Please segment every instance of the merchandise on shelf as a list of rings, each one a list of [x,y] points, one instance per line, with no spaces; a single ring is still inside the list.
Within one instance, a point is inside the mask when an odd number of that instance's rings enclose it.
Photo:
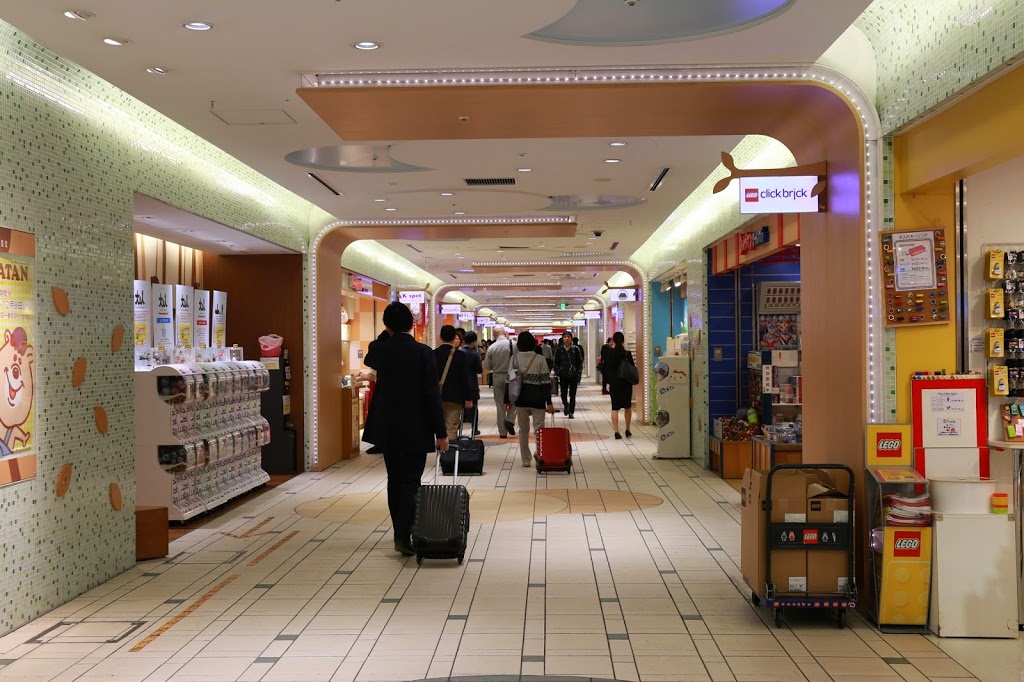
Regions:
[[[259,393],[269,388],[269,372],[258,362],[226,362],[168,365],[136,373],[136,441],[137,499],[141,505],[168,507],[170,520],[182,521],[212,509],[267,482],[270,478],[260,467],[260,448],[270,440],[270,425],[260,414]]]

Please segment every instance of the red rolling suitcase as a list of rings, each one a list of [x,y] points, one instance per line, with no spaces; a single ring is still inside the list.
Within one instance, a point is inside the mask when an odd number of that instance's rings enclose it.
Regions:
[[[572,466],[572,449],[569,429],[559,428],[553,426],[541,428],[537,431],[536,458],[536,467],[538,475],[552,471],[559,471],[570,473]],[[556,423],[552,413],[552,424]]]

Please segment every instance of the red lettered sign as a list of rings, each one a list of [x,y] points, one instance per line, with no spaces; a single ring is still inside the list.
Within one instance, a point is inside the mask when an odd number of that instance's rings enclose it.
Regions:
[[[814,544],[818,544],[819,540],[819,533],[817,529],[803,529],[803,544],[806,545]]]
[[[894,549],[893,553],[894,557],[912,557],[919,558],[921,555],[921,533],[909,531],[896,531],[894,534]]]

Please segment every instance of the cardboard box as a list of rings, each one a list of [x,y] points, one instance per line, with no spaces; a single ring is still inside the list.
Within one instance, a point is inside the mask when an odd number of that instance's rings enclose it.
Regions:
[[[768,521],[766,491],[767,471],[748,469],[744,474],[741,496],[743,505],[742,516],[741,567],[743,575],[756,593],[763,595],[767,584],[766,566],[767,530]],[[778,472],[773,478],[772,520],[781,522],[787,519],[799,519],[801,523],[806,517],[806,479],[801,472]],[[803,550],[774,550],[772,554],[771,579],[778,593],[806,591],[807,552]]]
[[[766,571],[767,523],[771,522],[821,524],[845,523],[850,513],[846,493],[849,483],[847,474],[840,474],[834,482],[826,472],[818,470],[782,470],[773,475],[771,513],[767,514],[767,471],[750,469],[745,474],[741,491],[742,515],[741,569],[744,577],[758,594],[763,594],[767,580]],[[806,592],[817,593],[835,593],[844,591],[849,579],[847,550],[774,550],[771,557],[771,579],[778,594]],[[812,532],[810,536],[821,542],[829,541]]]

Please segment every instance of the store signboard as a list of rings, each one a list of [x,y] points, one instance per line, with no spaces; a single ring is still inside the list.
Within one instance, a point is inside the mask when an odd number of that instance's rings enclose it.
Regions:
[[[462,308],[460,304],[442,304],[440,307],[440,315],[445,316],[451,315],[456,316],[462,312]]]
[[[194,325],[193,304],[194,288],[184,285],[174,285],[174,297],[175,345],[187,348],[193,347],[193,329]]]
[[[197,349],[205,349],[211,347],[210,340],[210,292],[206,290],[195,290],[194,295],[194,342]]]
[[[754,231],[738,234],[739,254],[744,255],[756,249],[769,243],[771,235],[769,226],[765,225],[759,229]]]
[[[582,327],[586,325],[586,320],[584,319],[576,319],[572,320],[572,326],[577,327]]]
[[[633,302],[637,301],[637,289],[633,288],[624,288],[620,289],[609,289],[608,293],[611,301],[629,302]]]
[[[227,301],[227,293],[222,291],[215,291],[213,293],[213,312],[212,316],[213,338],[212,348],[226,348],[226,323]]]
[[[174,298],[174,293],[172,285],[152,284],[151,289],[151,299],[153,314],[153,346],[158,349],[170,350],[175,344],[175,334],[173,322]]]
[[[821,206],[821,196],[812,196],[812,191],[819,181],[818,176],[789,176],[763,177],[743,177],[739,179],[740,193],[740,214],[819,213]]]
[[[351,286],[352,290],[358,293],[368,295],[372,295],[373,291],[373,281],[369,279],[357,276],[351,276]]]
[[[912,439],[912,424],[880,424],[868,423],[867,427],[866,450],[866,466],[888,465],[911,466],[913,450]]]
[[[476,322],[477,326],[484,327],[495,327],[495,321],[490,318],[486,317],[477,317]]]
[[[458,312],[458,320],[461,322],[473,322],[475,319],[475,313],[471,311],[466,312]]]
[[[135,348],[138,353],[151,346],[151,321],[152,317],[150,304],[151,298],[151,286],[149,282],[142,280],[134,280],[133,287],[133,335]]]
[[[408,306],[425,304],[426,300],[426,291],[398,291],[398,301]]]
[[[590,320],[592,319],[597,320],[601,319],[601,310],[584,310],[584,320]]]
[[[36,477],[37,461],[35,417],[35,321],[35,237],[31,234],[0,227],[0,319],[2,330],[0,340],[0,364],[3,368],[0,379],[5,400],[0,401],[0,486]]]

